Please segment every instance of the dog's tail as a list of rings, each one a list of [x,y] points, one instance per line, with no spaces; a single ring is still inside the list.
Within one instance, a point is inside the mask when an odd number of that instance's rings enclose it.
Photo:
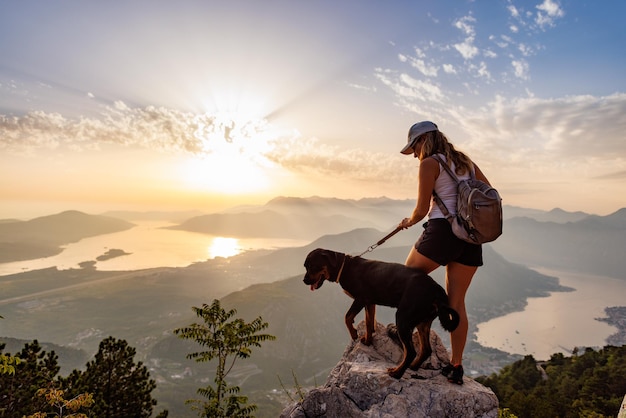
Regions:
[[[442,326],[446,331],[451,332],[457,328],[459,324],[460,318],[458,313],[446,303],[447,304],[440,304],[438,307],[438,317]]]

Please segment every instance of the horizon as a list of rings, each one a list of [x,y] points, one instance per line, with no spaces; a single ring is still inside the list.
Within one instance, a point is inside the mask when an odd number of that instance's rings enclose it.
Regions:
[[[626,207],[626,144],[622,138],[626,127],[626,57],[622,52],[626,31],[621,20],[626,3],[596,5],[552,0],[508,0],[497,5],[474,2],[339,2],[219,2],[213,1],[105,3],[46,2],[38,1],[0,3],[0,52],[4,58],[0,70],[0,218],[31,218],[73,209],[93,214],[111,210],[219,212],[239,205],[261,205],[278,196],[353,199],[386,196],[392,199],[416,199],[418,160],[400,154],[410,125],[421,120],[433,120],[459,150],[467,152],[499,191],[505,205],[548,211],[556,208],[605,216]]]
[[[204,210],[196,208],[172,208],[122,207],[115,208],[97,205],[98,206],[80,204],[76,207],[67,207],[63,205],[43,208],[30,206],[28,210],[24,211],[25,207],[21,206],[13,210],[7,210],[7,208],[0,208],[0,220],[16,219],[21,221],[25,221],[41,217],[58,214],[68,211],[77,211],[92,215],[104,215],[110,212],[117,212],[146,213],[157,212],[172,213],[197,212],[203,215],[226,212],[229,210],[248,206],[253,207],[265,206],[274,199],[284,198],[307,199],[336,199],[354,201],[373,199],[387,199],[396,201],[409,200],[413,200],[411,198],[405,199],[393,199],[386,196],[373,196],[357,198],[348,198],[344,199],[335,197],[313,196],[275,196],[259,203],[244,203],[222,207],[215,210]],[[600,213],[588,212],[580,210],[566,210],[560,207],[555,207],[548,209],[543,209],[529,206],[509,205],[503,202],[503,207],[506,211],[507,207],[524,210],[541,211],[546,213],[560,210],[569,213],[582,212],[588,215],[603,216],[609,216],[621,210],[626,209],[626,205],[622,207],[607,213]]]

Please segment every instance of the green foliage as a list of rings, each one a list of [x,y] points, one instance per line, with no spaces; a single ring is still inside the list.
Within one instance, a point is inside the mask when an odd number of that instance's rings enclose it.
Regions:
[[[503,408],[505,409],[499,409],[498,412],[498,418],[519,418],[511,412],[508,408]]]
[[[6,355],[1,352],[5,345],[0,345],[0,374],[15,374],[15,367],[13,367],[19,363],[19,358]],[[4,319],[3,318],[0,314],[0,319]]]
[[[96,417],[121,418],[131,417],[142,418],[147,418],[151,416],[153,408],[157,402],[152,398],[151,393],[156,386],[155,381],[150,379],[147,368],[140,362],[135,363],[134,359],[136,352],[134,348],[129,346],[125,340],[119,340],[109,337],[100,343],[99,350],[92,361],[88,362],[85,371],[74,370],[67,378],[63,380],[64,386],[68,388],[70,396],[76,396],[81,393],[92,393],[95,401],[91,411]]]
[[[211,305],[203,304],[202,308],[192,307],[198,317],[204,319],[202,324],[196,323],[173,331],[181,338],[195,340],[204,350],[188,354],[187,358],[194,359],[198,362],[205,362],[217,359],[216,375],[214,381],[216,385],[198,389],[198,393],[209,401],[193,400],[186,401],[200,416],[213,418],[224,417],[251,417],[252,412],[256,410],[256,405],[246,405],[248,397],[239,395],[240,390],[239,386],[228,386],[226,378],[238,358],[244,359],[251,356],[251,347],[261,347],[261,342],[269,340],[276,340],[274,336],[267,334],[257,334],[269,325],[259,317],[249,323],[239,318],[229,320],[236,314],[236,310],[225,311],[221,306],[219,300],[215,299]],[[232,357],[229,364],[229,357]]]
[[[27,343],[21,351],[16,356],[21,360],[14,366],[15,374],[0,374],[0,417],[18,417],[27,416],[47,408],[45,399],[38,397],[37,393],[38,389],[49,387],[60,370],[57,361],[57,357],[54,351],[48,353],[44,352],[36,339],[31,343]]]
[[[20,360],[18,357],[9,356],[4,354],[0,353],[0,374],[7,374],[11,375],[15,374],[15,366],[19,364]]]
[[[538,364],[531,355],[502,369],[500,373],[476,379],[482,384],[492,389],[498,398],[502,408],[520,418],[574,417],[599,418],[616,416],[626,391],[626,346],[619,347],[607,346],[598,351],[587,349],[582,354],[579,349],[574,356],[567,358],[560,353],[552,355],[549,361]]]
[[[64,390],[49,388],[48,389],[39,389],[36,396],[44,397],[46,401],[54,411],[52,416],[56,418],[87,418],[87,415],[79,412],[81,408],[89,408],[94,402],[93,398],[91,394],[81,394],[71,399],[67,400],[64,397]],[[50,414],[43,412],[38,412],[26,418],[47,418],[51,416]],[[69,415],[64,413],[70,411]]]

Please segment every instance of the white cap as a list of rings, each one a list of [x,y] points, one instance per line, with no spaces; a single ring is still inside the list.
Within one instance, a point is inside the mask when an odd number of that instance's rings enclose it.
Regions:
[[[425,133],[438,130],[437,125],[432,122],[428,121],[423,121],[414,124],[409,130],[408,135],[408,139],[407,144],[401,151],[402,154],[408,155],[413,153],[413,149],[416,141],[418,137]]]

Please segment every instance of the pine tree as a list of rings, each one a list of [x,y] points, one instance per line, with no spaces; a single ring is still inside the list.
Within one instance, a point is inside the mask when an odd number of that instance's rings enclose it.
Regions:
[[[60,369],[57,362],[58,358],[54,351],[48,353],[43,350],[36,339],[31,343],[27,343],[19,354],[15,355],[20,359],[19,364],[15,365],[15,374],[0,374],[0,417],[20,417],[29,415],[46,408],[46,401],[37,396],[38,389],[54,386],[54,379]]]
[[[128,345],[125,340],[119,340],[109,337],[100,343],[98,352],[93,360],[87,363],[85,372],[75,370],[64,381],[64,386],[70,390],[68,397],[75,396],[81,393],[92,393],[94,400],[94,404],[89,411],[95,416],[103,418],[147,418],[151,416],[153,408],[157,402],[152,398],[151,393],[156,386],[155,381],[150,379],[147,368],[140,362],[136,363],[134,361],[136,350]]]

